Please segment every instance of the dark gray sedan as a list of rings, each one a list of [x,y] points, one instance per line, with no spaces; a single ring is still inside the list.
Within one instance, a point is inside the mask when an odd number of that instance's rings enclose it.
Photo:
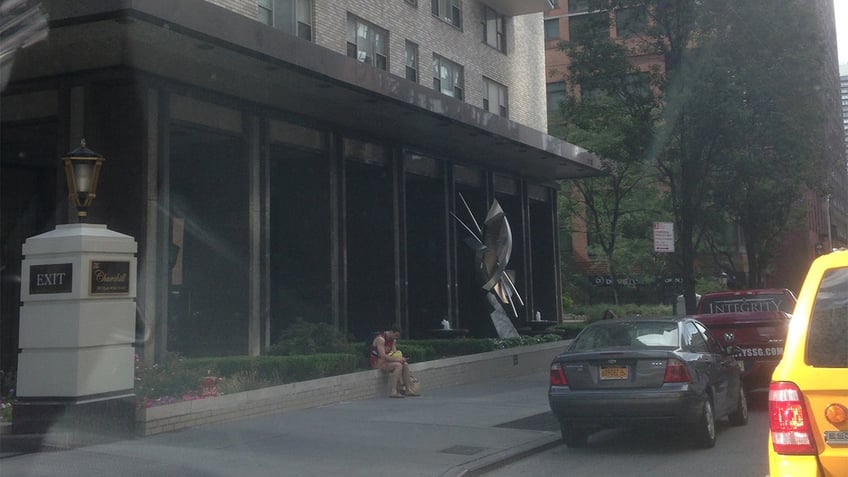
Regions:
[[[640,317],[599,321],[589,325],[577,336],[567,350],[553,360],[550,370],[549,402],[554,415],[559,421],[564,442],[571,447],[585,446],[591,432],[600,428],[642,425],[655,425],[684,428],[699,447],[709,448],[715,445],[717,420],[727,418],[732,425],[745,425],[748,419],[747,401],[740,379],[740,369],[733,355],[734,349],[723,349],[721,345],[700,322],[688,317],[648,318]]]

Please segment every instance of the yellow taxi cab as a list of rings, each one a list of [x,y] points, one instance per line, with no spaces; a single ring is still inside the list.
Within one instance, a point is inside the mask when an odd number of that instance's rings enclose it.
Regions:
[[[848,477],[848,249],[818,257],[811,266],[799,295],[789,328],[783,357],[774,371],[769,389],[769,463],[770,477]]]

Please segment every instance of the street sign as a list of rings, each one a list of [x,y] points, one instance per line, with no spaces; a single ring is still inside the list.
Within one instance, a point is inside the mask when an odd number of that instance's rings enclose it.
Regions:
[[[671,253],[675,252],[674,241],[674,224],[671,222],[653,222],[653,229],[654,252],[661,253]]]

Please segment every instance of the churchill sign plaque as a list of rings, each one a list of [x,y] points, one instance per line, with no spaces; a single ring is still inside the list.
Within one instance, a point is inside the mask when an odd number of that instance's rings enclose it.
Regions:
[[[124,294],[129,293],[130,287],[129,281],[130,261],[91,261],[91,271],[90,294]]]
[[[73,268],[71,263],[56,264],[31,265],[29,277],[29,293],[32,295],[37,294],[70,293],[72,290],[72,274]]]

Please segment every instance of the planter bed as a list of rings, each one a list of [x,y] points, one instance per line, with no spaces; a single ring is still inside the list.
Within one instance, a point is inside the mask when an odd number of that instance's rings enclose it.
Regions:
[[[287,384],[210,398],[187,401],[136,410],[136,434],[143,436],[179,430],[207,424],[320,406],[338,402],[375,398],[386,395],[387,375],[378,370],[367,370],[354,373]],[[568,345],[565,341],[553,342],[410,364],[410,370],[420,380],[424,394],[430,390],[507,376],[519,376],[547,370],[553,357]]]

